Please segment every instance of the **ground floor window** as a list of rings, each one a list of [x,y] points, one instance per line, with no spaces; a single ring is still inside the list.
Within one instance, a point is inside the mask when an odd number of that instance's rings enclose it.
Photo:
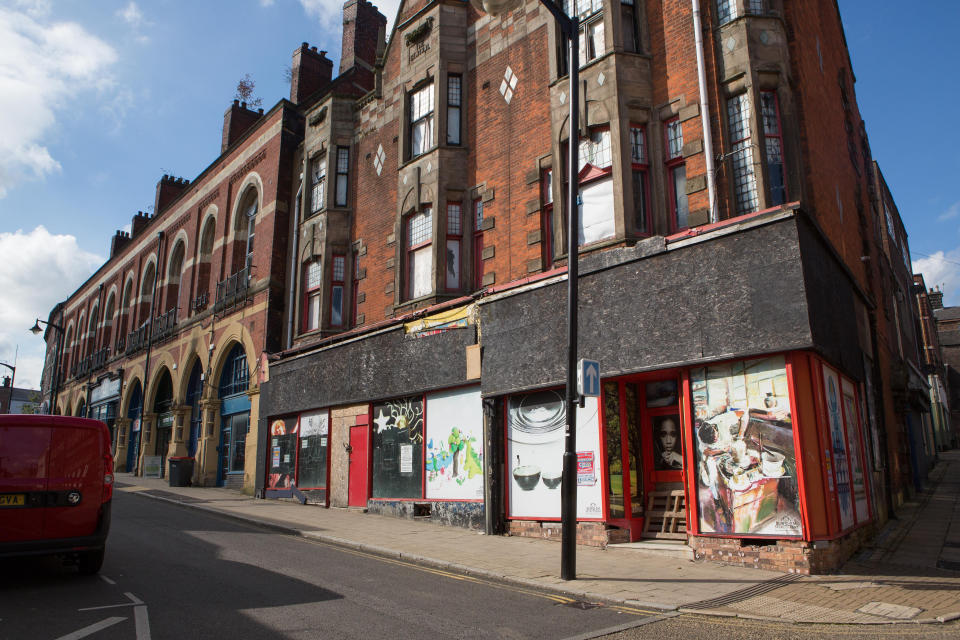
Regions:
[[[321,489],[326,487],[328,458],[329,417],[327,410],[300,414],[300,429],[299,446],[297,450],[297,487],[305,489]]]
[[[233,473],[242,473],[245,469],[245,459],[246,437],[249,427],[249,411],[238,414],[222,416],[221,429],[221,469],[222,475]]]
[[[270,419],[269,450],[267,489],[285,489],[291,487],[294,482],[297,459],[297,452],[296,448],[298,433],[298,421],[296,416]]]
[[[373,481],[372,494],[374,498],[421,498],[423,493],[424,427],[424,403],[422,397],[411,397],[373,405]]]

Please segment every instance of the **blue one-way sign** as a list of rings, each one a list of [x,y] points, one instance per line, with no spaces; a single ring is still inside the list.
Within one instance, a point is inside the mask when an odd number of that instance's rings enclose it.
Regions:
[[[599,397],[600,393],[600,377],[599,362],[585,359],[580,359],[578,364],[577,375],[577,390],[579,395],[589,397]]]

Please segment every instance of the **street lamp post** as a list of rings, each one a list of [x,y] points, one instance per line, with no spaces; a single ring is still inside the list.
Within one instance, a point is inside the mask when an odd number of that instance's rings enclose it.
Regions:
[[[56,406],[55,401],[59,391],[59,380],[60,376],[59,367],[61,354],[63,346],[63,329],[59,325],[41,320],[37,318],[34,326],[29,329],[35,335],[39,335],[43,330],[40,326],[41,323],[53,329],[57,329],[57,340],[55,348],[53,372],[53,378],[50,389],[50,403],[48,409],[48,413],[52,415],[56,412]]]
[[[579,126],[579,19],[564,12],[561,6],[550,0],[538,0],[554,18],[569,43],[568,58],[569,128],[567,178],[567,230],[568,266],[566,398],[566,424],[561,493],[561,519],[562,529],[561,552],[561,579],[572,580],[576,578],[576,523],[577,493],[576,410],[580,400],[576,382],[578,330],[578,255],[579,233],[579,182],[578,178]],[[524,0],[471,0],[477,9],[494,16],[505,14],[520,6]]]

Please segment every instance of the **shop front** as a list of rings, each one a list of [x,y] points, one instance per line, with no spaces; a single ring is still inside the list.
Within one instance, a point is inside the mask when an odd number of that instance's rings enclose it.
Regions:
[[[117,419],[122,381],[122,371],[115,374],[109,374],[100,379],[90,390],[90,417],[104,422],[108,427],[111,438],[111,450],[115,455],[117,444],[116,421]]]
[[[324,409],[300,414],[270,419],[269,443],[267,468],[268,474],[265,483],[265,498],[297,497],[309,502],[328,505],[329,417],[329,411]]]

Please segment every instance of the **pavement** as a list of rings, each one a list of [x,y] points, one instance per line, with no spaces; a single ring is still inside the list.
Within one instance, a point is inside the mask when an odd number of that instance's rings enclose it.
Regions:
[[[346,509],[328,508],[291,501],[255,499],[230,489],[203,487],[169,487],[166,479],[146,478],[117,473],[117,490],[211,512],[327,544],[479,578],[554,593],[586,603],[601,602],[647,612],[692,613],[780,622],[868,624],[941,623],[960,619],[960,450],[940,453],[940,461],[930,475],[927,489],[900,509],[870,544],[834,575],[804,576],[703,562],[616,545],[603,549],[577,546],[577,580],[560,580],[560,544],[549,540],[488,535],[464,529]]]

